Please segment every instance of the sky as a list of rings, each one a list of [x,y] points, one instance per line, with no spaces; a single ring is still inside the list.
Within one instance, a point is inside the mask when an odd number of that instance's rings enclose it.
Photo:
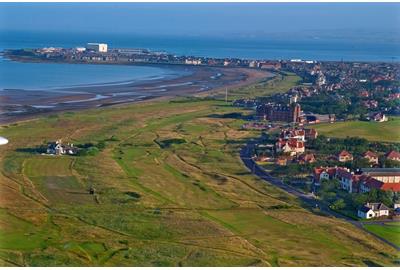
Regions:
[[[275,35],[289,36],[293,34],[312,33],[323,35],[359,35],[378,34],[386,37],[400,36],[400,3],[0,3],[0,31],[45,31],[95,33],[124,33],[158,35],[245,37]]]

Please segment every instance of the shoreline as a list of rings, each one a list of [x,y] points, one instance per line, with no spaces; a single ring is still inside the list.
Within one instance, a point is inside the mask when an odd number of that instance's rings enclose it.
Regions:
[[[203,66],[185,66],[185,69],[190,71],[190,74],[181,76],[158,78],[154,80],[140,80],[125,84],[114,84],[110,83],[63,88],[62,91],[36,90],[4,90],[0,92],[0,125],[5,125],[28,120],[34,119],[38,117],[62,112],[73,111],[79,111],[87,109],[114,106],[133,103],[153,101],[173,98],[179,96],[201,96],[207,93],[220,91],[226,88],[230,89],[253,83],[262,79],[273,77],[273,73],[267,71],[248,68],[207,67]],[[174,66],[172,67],[168,65],[168,68],[183,68],[183,66]],[[158,67],[165,67],[165,65],[158,65]]]

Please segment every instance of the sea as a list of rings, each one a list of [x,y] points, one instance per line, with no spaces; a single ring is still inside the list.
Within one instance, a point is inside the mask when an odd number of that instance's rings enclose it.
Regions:
[[[144,48],[156,51],[163,51],[178,55],[206,56],[224,58],[229,57],[253,59],[296,59],[330,61],[363,61],[398,62],[400,58],[400,45],[396,42],[387,42],[371,39],[363,40],[326,38],[315,37],[303,38],[280,37],[276,38],[238,37],[231,37],[171,36],[160,36],[104,33],[100,34],[43,32],[5,31],[0,31],[0,50],[22,48],[63,47],[70,48],[82,46],[89,42],[98,42],[107,43],[110,48]],[[185,70],[170,69],[166,67],[142,66],[127,66],[33,63],[22,63],[10,61],[0,57],[0,91],[4,89],[47,90],[77,86],[110,83],[124,83],[185,75]]]

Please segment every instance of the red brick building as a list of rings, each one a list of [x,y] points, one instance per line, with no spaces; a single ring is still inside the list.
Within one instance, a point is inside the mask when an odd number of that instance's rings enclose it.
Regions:
[[[259,105],[257,108],[257,115],[262,117],[266,119],[266,120],[273,121],[288,122],[290,123],[295,122],[299,122],[300,120],[300,116],[301,108],[299,104],[286,105],[276,104],[262,104],[264,105]]]

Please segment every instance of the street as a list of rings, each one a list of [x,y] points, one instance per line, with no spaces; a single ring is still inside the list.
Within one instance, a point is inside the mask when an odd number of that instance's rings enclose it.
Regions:
[[[284,183],[281,179],[275,178],[258,165],[256,163],[252,158],[252,151],[257,143],[261,140],[252,139],[241,149],[240,153],[240,157],[245,166],[255,175],[273,185],[281,189],[298,198],[303,202],[313,208],[318,208],[320,212],[330,216],[344,220],[350,223],[368,233],[372,235],[396,249],[400,251],[400,247],[377,235],[365,229],[362,222],[354,220],[350,218],[332,210],[323,202],[319,200],[312,194],[307,194],[300,191]]]

